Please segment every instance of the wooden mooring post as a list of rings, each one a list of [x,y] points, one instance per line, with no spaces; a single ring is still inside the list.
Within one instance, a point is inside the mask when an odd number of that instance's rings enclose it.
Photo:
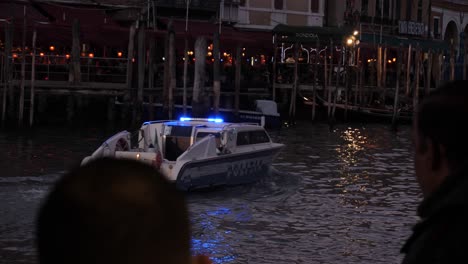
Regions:
[[[320,43],[318,39],[317,39],[315,47],[316,53],[315,60],[313,64],[312,63],[313,69],[313,87],[312,116],[312,121],[315,121],[316,115],[317,95],[317,90],[318,86],[317,83],[318,77],[319,59]]]
[[[143,102],[143,90],[145,79],[146,50],[145,43],[145,39],[146,37],[144,25],[140,22],[140,27],[138,28],[138,32],[137,39],[138,37],[137,46],[137,66],[138,80],[137,84],[138,84],[136,92],[136,97],[134,101],[133,110],[133,124],[137,124],[141,123],[142,112]]]
[[[154,96],[153,91],[155,87],[154,83],[155,77],[155,73],[156,51],[156,39],[154,34],[151,34],[149,38],[149,48],[148,69],[148,87],[149,92],[148,97],[149,105],[148,109],[149,113],[149,119],[153,121],[155,114],[154,100],[155,94]]]
[[[399,101],[399,95],[401,67],[402,66],[401,62],[403,58],[402,53],[402,49],[401,45],[398,49],[397,58],[397,62],[396,60],[397,65],[396,76],[396,83],[394,97],[393,115],[392,120],[392,130],[396,131],[397,130],[399,111],[398,107]]]
[[[377,90],[380,92],[382,85],[382,46],[379,45],[377,49]]]
[[[272,100],[275,101],[276,101],[276,90],[277,72],[277,65],[276,67],[277,61],[277,52],[278,46],[276,37],[278,36],[274,35],[274,45],[273,50],[274,52],[273,56],[272,73]]]
[[[338,96],[338,92],[340,89],[340,77],[341,67],[343,59],[343,55],[344,47],[342,47],[341,50],[340,54],[337,60],[336,68],[335,85],[335,90],[333,98],[333,105],[331,114],[329,122],[332,126],[335,122],[336,101],[336,100]],[[332,65],[332,70],[335,71],[333,66]]]
[[[169,80],[168,102],[168,117],[171,121],[172,120],[174,115],[174,95],[176,87],[176,67],[175,36],[175,32],[173,28],[171,26],[169,36],[169,59],[168,57],[169,63],[169,76],[170,82]]]
[[[205,89],[205,60],[207,52],[207,40],[203,37],[198,37],[195,42],[195,71],[193,91],[192,102],[192,114],[196,117],[204,117],[209,109],[206,109],[205,103],[207,99],[206,97],[207,95]]]
[[[333,70],[333,41],[330,41],[330,68],[328,71],[328,64],[327,66],[328,58],[328,57],[325,50],[325,55],[324,62],[325,60],[324,67],[324,71],[325,77],[326,89],[323,91],[327,91],[327,119],[330,123],[331,113],[331,99],[332,95],[331,86],[331,73]]]
[[[433,58],[432,50],[430,49],[429,48],[428,55],[427,65],[426,78],[425,89],[424,96],[426,96],[430,93],[431,83],[432,68],[433,62],[432,64]]]
[[[463,80],[467,80],[467,72],[468,56],[468,52],[465,48],[465,54],[462,56],[464,56],[463,63]],[[466,38],[465,41],[467,41]]]
[[[415,61],[415,75],[414,73],[415,82],[413,94],[413,109],[416,113],[419,100],[419,82],[420,76],[421,56],[421,49],[419,46],[416,48]]]
[[[410,76],[411,70],[411,65],[412,49],[412,45],[410,44],[408,48],[407,56],[406,73],[406,96],[409,96],[410,92],[411,74]]]
[[[240,92],[241,76],[241,49],[241,45],[242,44],[238,43],[236,48],[235,67],[235,86],[234,107],[234,112],[236,117],[240,116],[239,115],[240,95],[239,97]]]
[[[289,113],[289,120],[291,124],[294,124],[295,122],[296,99],[298,82],[298,68],[299,44],[296,42],[294,45],[294,75],[293,84],[291,92],[290,102]]]
[[[23,124],[25,95],[25,73],[26,55],[25,51],[26,41],[26,26],[27,28],[26,22],[26,6],[23,6],[23,20],[22,41],[22,47],[21,45],[22,53],[21,63],[20,84],[19,106],[18,121],[18,125],[20,128]]]
[[[220,39],[220,35],[218,30],[215,30],[213,38],[213,52],[212,52],[214,56],[213,71],[213,105],[214,113],[216,116],[219,114],[220,100],[221,85],[220,80],[220,45],[219,41]]]
[[[454,43],[453,38],[451,41],[450,58],[449,57],[450,66],[450,75],[449,80],[451,81],[455,80],[455,59],[456,55]]]
[[[333,105],[330,120],[330,126],[334,126],[335,122],[335,118],[336,106],[339,89],[340,74],[342,66],[344,65],[343,57],[344,51],[344,47],[341,47],[340,52],[340,54],[337,61],[336,82],[334,94],[333,99]]]
[[[383,56],[382,65],[383,63],[382,70],[381,84],[382,92],[382,102],[385,106],[386,96],[386,92],[387,86],[386,88],[387,76],[387,57],[388,49],[389,48],[385,47],[383,49]]]
[[[183,96],[182,100],[183,104],[183,115],[186,116],[187,114],[187,86],[188,66],[188,59],[189,61],[188,52],[188,35],[187,28],[186,28],[184,36],[184,56],[183,75]]]
[[[35,61],[36,53],[36,46],[37,30],[38,29],[34,28],[32,43],[32,57],[31,70],[30,99],[29,126],[32,127],[34,122],[34,117],[35,97],[35,75],[36,65]]]
[[[12,67],[10,57],[11,59],[12,39],[12,25],[9,23],[5,23],[5,42],[4,71],[4,84],[3,97],[2,120],[2,126],[5,126],[5,122],[7,117],[7,111],[9,116],[11,116],[13,108],[13,104],[11,90],[11,69]],[[8,103],[8,108],[7,106]]]
[[[133,68],[134,50],[134,46],[136,30],[136,25],[134,22],[130,27],[129,32],[129,36],[127,60],[126,86],[126,91],[124,97],[124,102],[122,110],[121,115],[122,120],[126,120],[129,116],[129,103],[131,96],[131,92],[133,85]]]

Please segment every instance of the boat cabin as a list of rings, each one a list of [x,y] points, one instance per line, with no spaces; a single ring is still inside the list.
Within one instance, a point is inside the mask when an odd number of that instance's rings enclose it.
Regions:
[[[242,151],[245,147],[257,144],[271,143],[271,140],[264,128],[255,124],[233,123],[226,123],[217,120],[203,119],[192,119],[188,120],[182,119],[179,121],[168,121],[146,122],[141,129],[140,148],[147,150],[149,145],[158,146],[164,159],[171,161],[175,161],[192,145],[202,140],[209,135],[213,135],[215,142],[217,155],[221,155],[231,153],[237,150]],[[148,135],[150,140],[146,139],[144,135]]]

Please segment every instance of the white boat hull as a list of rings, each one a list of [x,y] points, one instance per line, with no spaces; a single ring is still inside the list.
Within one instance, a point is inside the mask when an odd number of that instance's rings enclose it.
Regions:
[[[248,154],[231,154],[214,157],[210,159],[188,162],[182,166],[178,174],[176,181],[177,188],[183,190],[191,190],[226,185],[236,185],[254,182],[267,174],[274,158],[282,147],[278,146],[273,148],[252,152]]]

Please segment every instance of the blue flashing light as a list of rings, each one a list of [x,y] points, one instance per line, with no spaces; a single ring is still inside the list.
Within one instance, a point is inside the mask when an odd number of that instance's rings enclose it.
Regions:
[[[224,122],[224,120],[220,118],[213,118],[203,119],[197,118],[185,117],[181,117],[178,119],[182,122],[187,121],[206,121],[211,122],[220,123]]]
[[[220,118],[209,118],[208,121],[211,122],[220,123],[224,122],[224,120]]]

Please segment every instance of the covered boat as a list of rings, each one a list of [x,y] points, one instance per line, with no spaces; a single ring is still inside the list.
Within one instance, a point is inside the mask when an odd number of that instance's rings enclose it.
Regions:
[[[225,185],[234,185],[252,182],[268,172],[273,160],[284,145],[273,142],[264,127],[256,124],[244,123],[228,123],[220,119],[199,119],[182,117],[178,120],[144,122],[139,131],[138,140],[133,146],[130,132],[124,131],[118,133],[107,140],[90,156],[83,159],[82,165],[94,159],[106,156],[134,159],[151,164],[155,167],[168,179],[176,184],[180,190],[190,190]]]

